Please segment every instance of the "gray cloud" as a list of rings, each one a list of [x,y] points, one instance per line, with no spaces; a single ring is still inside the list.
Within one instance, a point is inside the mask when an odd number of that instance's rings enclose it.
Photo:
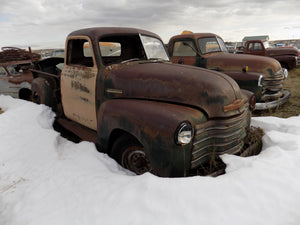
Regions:
[[[219,34],[226,40],[239,41],[245,36],[266,34],[270,35],[271,39],[277,39],[300,38],[300,27],[297,25],[300,18],[299,10],[300,6],[300,1],[296,0],[288,0],[284,1],[274,0],[256,0],[252,1],[226,0],[221,1],[217,0],[204,1],[194,0],[178,1],[180,0],[113,0],[115,1],[77,0],[2,0],[0,11],[0,28],[2,32],[0,42],[0,46],[11,45],[36,45],[40,44],[49,45],[59,45],[63,48],[65,36],[73,30],[86,27],[101,26],[115,26],[136,27],[152,31],[160,35],[166,43],[172,35],[177,34],[186,29],[196,32],[213,32]],[[286,27],[290,29],[283,29]]]

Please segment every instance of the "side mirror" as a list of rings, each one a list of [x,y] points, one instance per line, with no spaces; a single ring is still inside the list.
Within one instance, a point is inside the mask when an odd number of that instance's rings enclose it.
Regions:
[[[181,58],[178,60],[178,64],[184,64],[184,60],[185,59]]]

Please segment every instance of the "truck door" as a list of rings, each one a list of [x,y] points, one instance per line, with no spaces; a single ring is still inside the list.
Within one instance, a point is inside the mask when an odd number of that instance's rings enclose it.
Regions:
[[[265,54],[265,50],[263,44],[260,42],[251,42],[249,43],[248,44],[247,50],[246,54],[259,55],[260,55],[264,56]]]
[[[97,130],[96,111],[96,97],[95,93],[96,91],[97,67],[94,56],[91,43],[88,37],[70,37],[66,43],[66,61],[61,76],[61,95],[64,112],[66,117],[81,124],[94,130]]]
[[[170,53],[171,61],[174,63],[190,65],[192,65],[196,66],[196,59],[197,53],[192,49],[196,49],[193,41],[191,40],[175,40],[172,45],[170,51],[171,49],[171,55]]]

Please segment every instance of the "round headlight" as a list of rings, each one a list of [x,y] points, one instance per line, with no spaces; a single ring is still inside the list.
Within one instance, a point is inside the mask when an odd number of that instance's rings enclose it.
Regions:
[[[176,130],[175,135],[175,140],[176,144],[181,145],[185,145],[190,143],[192,139],[194,134],[192,125],[188,122],[184,122],[180,124]]]

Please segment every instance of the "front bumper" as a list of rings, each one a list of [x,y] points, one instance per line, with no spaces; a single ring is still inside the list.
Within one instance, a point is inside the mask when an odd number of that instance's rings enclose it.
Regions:
[[[288,101],[289,97],[290,97],[291,93],[289,90],[285,89],[283,91],[283,95],[279,99],[268,102],[259,102],[255,104],[255,110],[263,110],[275,108],[283,104]]]

